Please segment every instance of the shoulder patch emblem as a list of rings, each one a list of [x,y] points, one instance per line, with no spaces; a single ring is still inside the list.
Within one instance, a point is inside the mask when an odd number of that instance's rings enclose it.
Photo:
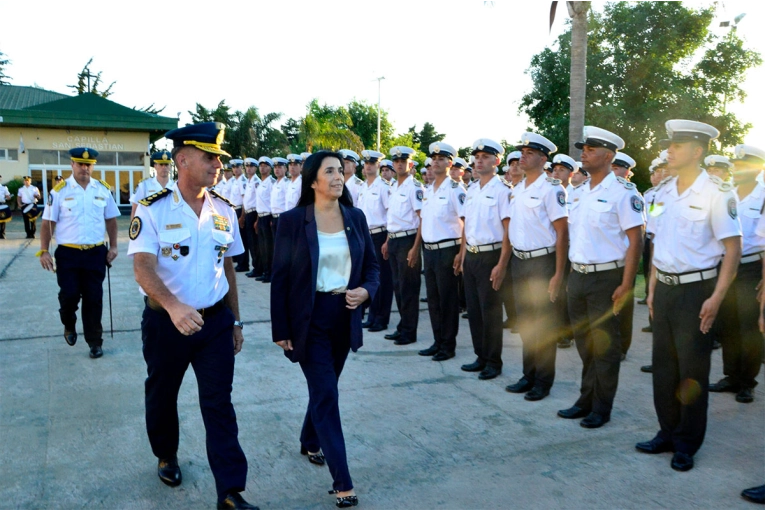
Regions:
[[[634,211],[639,213],[643,211],[643,202],[638,195],[633,195],[630,199],[631,206]]]
[[[112,188],[111,187],[106,181],[99,179],[97,179],[107,190],[111,191]]]
[[[165,197],[170,195],[171,191],[165,187],[163,190],[153,194],[139,201],[139,203],[145,206],[150,206],[158,200]]]
[[[207,191],[214,197],[219,199],[227,204],[233,208],[234,207],[235,207],[233,203],[232,203],[227,199],[219,194],[214,190],[211,189]]]
[[[142,226],[142,221],[139,216],[135,216],[131,222],[129,228],[129,236],[130,240],[135,240],[141,232]]]
[[[422,200],[423,202],[423,191],[420,189],[419,188],[416,192],[416,199],[421,202]]]
[[[728,213],[731,218],[735,220],[737,217],[737,212],[736,199],[732,197],[728,199],[727,205]]]
[[[558,191],[556,195],[557,202],[558,202],[560,206],[565,207],[566,203],[565,198],[565,192],[563,191]]]
[[[63,180],[57,184],[53,189],[53,191],[59,192],[61,190],[66,186],[66,182],[67,181]]]
[[[465,193],[461,193],[458,195],[458,199],[461,205],[464,205],[466,194]]]

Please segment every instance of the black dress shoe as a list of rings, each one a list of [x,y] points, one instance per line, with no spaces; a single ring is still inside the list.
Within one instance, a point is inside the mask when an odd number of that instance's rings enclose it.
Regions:
[[[455,357],[455,353],[453,352],[445,352],[441,351],[437,353],[431,358],[434,361],[444,361]]]
[[[405,339],[401,337],[400,337],[394,341],[395,346],[396,345],[408,345],[416,342],[416,339]]]
[[[650,326],[643,327],[641,330],[642,332],[647,333],[652,333],[653,331],[652,326],[648,325]]]
[[[310,453],[306,448],[301,445],[300,453],[307,456],[310,463],[321,466],[325,465],[326,460],[323,454],[319,452],[315,454]]]
[[[259,280],[263,283],[271,283],[271,278],[269,275],[262,280]]]
[[[573,340],[571,339],[560,339],[557,343],[557,347],[560,348],[570,348],[573,344]]]
[[[592,429],[601,427],[610,420],[610,417],[606,417],[600,414],[592,412],[580,422],[580,427]]]
[[[255,280],[258,281],[262,281],[266,278],[265,277],[264,275],[257,275],[259,276],[255,276]]]
[[[401,336],[400,332],[397,330],[393,332],[393,333],[384,335],[386,336],[383,337],[388,340],[396,340],[400,338]]]
[[[753,402],[754,398],[753,393],[753,389],[744,387],[736,394],[735,400],[740,403],[749,403]]]
[[[358,504],[358,497],[355,495],[350,495],[350,496],[336,497],[336,506],[339,508],[347,508],[359,505]],[[336,494],[340,491],[334,490],[330,490],[328,494]]]
[[[374,324],[372,322],[368,321],[364,321],[363,323],[362,321],[361,327],[365,329],[370,327]]]
[[[232,509],[241,510],[259,510],[259,507],[256,506],[249,503],[237,492],[230,492],[224,500],[218,502],[217,507],[218,510]]]
[[[466,319],[468,319],[468,313],[463,313],[461,316],[461,318]]]
[[[182,474],[177,461],[177,457],[173,456],[172,458],[164,459],[159,459],[158,464],[158,475],[161,481],[167,485],[173,487],[180,485],[182,482]]]
[[[741,496],[743,498],[754,503],[765,504],[765,484],[760,486],[751,488],[742,491]]]
[[[91,347],[90,350],[89,356],[94,359],[99,358],[103,356],[103,352],[101,346],[96,345]]]
[[[550,389],[543,387],[536,386],[524,396],[524,399],[528,401],[539,401],[547,397],[550,393]]]
[[[484,370],[485,364],[477,360],[472,363],[460,366],[462,371],[471,372],[480,372]]]
[[[428,299],[427,301],[427,298],[420,298],[419,302],[420,301],[422,303],[427,303]]]
[[[535,385],[524,377],[514,384],[510,385],[505,388],[507,392],[516,393],[525,393],[531,391],[534,386]]]
[[[247,272],[250,270],[247,267],[235,266],[235,272]]]
[[[439,349],[435,344],[430,347],[419,351],[418,350],[418,355],[423,356],[433,356],[439,352]]]
[[[480,373],[478,377],[481,380],[489,380],[495,378],[501,374],[501,369],[493,367],[489,367],[485,367]]]
[[[375,324],[371,326],[368,329],[369,332],[376,332],[383,331],[387,329],[387,325]]]
[[[65,330],[64,332],[64,336],[65,340],[68,345],[73,346],[75,345],[78,337],[77,338],[77,334],[75,331],[71,331]]]
[[[641,442],[636,444],[636,449],[642,453],[653,454],[658,454],[673,451],[673,444],[669,441],[656,437],[651,440],[646,442]]]
[[[683,472],[688,471],[694,467],[694,463],[693,456],[682,452],[676,452],[673,456],[671,462],[671,466],[674,470]]]
[[[653,366],[651,365],[644,365],[646,366],[641,366],[640,371],[646,373],[652,373],[653,371]]]
[[[709,385],[709,392],[728,392],[737,393],[740,389],[739,385],[734,383],[727,376],[716,383]]]
[[[254,278],[258,276],[255,272],[254,270],[253,270],[246,273],[244,274],[249,278]]]
[[[647,303],[647,299],[645,298],[642,299],[637,301],[637,304],[644,305],[648,304]]]
[[[589,415],[590,411],[581,408],[577,406],[572,406],[571,408],[557,411],[557,416],[567,419],[576,419],[585,417]]]

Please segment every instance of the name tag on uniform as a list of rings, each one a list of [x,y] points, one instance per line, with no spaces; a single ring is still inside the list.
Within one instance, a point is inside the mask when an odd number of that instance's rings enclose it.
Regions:
[[[74,197],[67,197],[63,200],[67,201],[70,200],[74,200]]]
[[[231,230],[231,227],[229,223],[228,219],[220,215],[214,214],[213,217],[214,225],[214,229],[217,230],[225,231],[227,232]]]
[[[170,225],[165,225],[165,229],[168,230],[178,229],[182,228],[182,224],[168,224]]]
[[[96,195],[95,200],[106,200],[105,197],[97,196]]]

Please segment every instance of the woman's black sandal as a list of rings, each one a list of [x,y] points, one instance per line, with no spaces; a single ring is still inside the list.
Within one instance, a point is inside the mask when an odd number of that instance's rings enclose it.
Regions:
[[[338,497],[336,499],[336,506],[339,508],[347,508],[358,505],[358,498],[355,494],[350,496]],[[341,491],[335,490],[328,491],[330,495],[336,494]]]
[[[325,465],[325,457],[321,452],[314,454],[309,453],[305,447],[301,446],[300,454],[308,456],[308,460],[313,464],[321,466]]]

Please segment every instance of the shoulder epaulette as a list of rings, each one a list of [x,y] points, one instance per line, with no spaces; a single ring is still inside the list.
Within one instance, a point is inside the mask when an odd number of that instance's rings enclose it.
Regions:
[[[151,177],[147,177],[143,179],[137,184],[140,184],[153,178]]]
[[[273,181],[276,181],[277,180],[272,173],[270,176],[269,174],[269,178]]]
[[[661,181],[660,182],[656,187],[655,185],[655,192],[657,192],[668,182],[673,178],[672,176],[668,176]]]
[[[554,185],[558,185],[562,184],[562,182],[561,180],[550,177],[546,177],[546,181]]]
[[[360,185],[364,183],[364,181],[358,177],[359,176],[354,175],[354,182],[358,185]]]
[[[511,182],[506,180],[507,179],[501,179],[502,184],[511,189],[513,189],[513,186]]]
[[[413,179],[413,184],[417,187],[421,187],[424,185],[421,182],[416,179]]]
[[[151,205],[160,199],[170,195],[172,190],[166,188],[165,189],[146,197],[138,202],[146,207]]]
[[[231,202],[226,198],[222,196],[215,191],[213,190],[209,190],[210,195],[221,200],[233,208],[234,207],[235,207],[233,203]]]
[[[635,189],[636,185],[633,183],[622,177],[617,176],[616,178],[618,182],[622,184],[626,189]]]
[[[459,183],[453,180],[451,180],[451,188],[457,188],[459,187]]]
[[[53,189],[52,191],[58,192],[62,190],[66,185],[66,181],[64,180],[63,180],[57,184]]]
[[[111,191],[111,186],[105,181],[100,179],[96,179],[108,190]]]

